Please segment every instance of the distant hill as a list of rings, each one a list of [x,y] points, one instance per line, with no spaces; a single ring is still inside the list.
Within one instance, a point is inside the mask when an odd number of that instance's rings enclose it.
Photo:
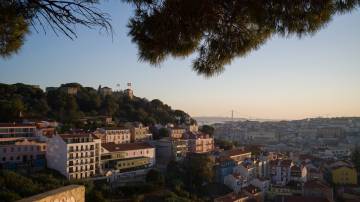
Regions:
[[[54,119],[61,122],[71,124],[75,123],[81,118],[87,116],[111,116],[114,120],[119,122],[138,121],[149,125],[157,123],[165,124],[170,123],[185,123],[196,122],[188,114],[181,110],[174,110],[168,105],[157,99],[149,101],[145,98],[141,98],[134,96],[128,96],[127,92],[119,91],[107,93],[102,93],[100,89],[95,89],[91,87],[85,87],[80,84],[76,83],[63,84],[59,87],[53,87],[49,88],[47,93],[37,86],[28,85],[20,83],[10,85],[6,84],[0,84],[0,122],[9,122],[16,121],[20,119]]]

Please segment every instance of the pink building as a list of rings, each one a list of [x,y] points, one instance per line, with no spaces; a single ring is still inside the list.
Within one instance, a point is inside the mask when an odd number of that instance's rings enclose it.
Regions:
[[[47,164],[45,164],[47,145],[46,142],[36,140],[32,140],[24,138],[0,138],[0,167],[5,168],[13,169],[21,167],[43,167]]]

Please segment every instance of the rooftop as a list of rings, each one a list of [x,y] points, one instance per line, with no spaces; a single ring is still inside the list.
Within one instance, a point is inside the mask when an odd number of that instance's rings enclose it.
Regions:
[[[117,144],[110,142],[112,143],[108,143],[102,144],[102,147],[111,152],[121,151],[136,150],[141,149],[145,149],[154,148],[154,147],[147,143],[131,143],[121,144]]]
[[[14,127],[34,127],[34,128],[36,127],[35,124],[31,124],[15,123],[0,123],[0,127],[5,127],[9,128]]]
[[[227,155],[230,156],[235,156],[240,155],[247,154],[251,153],[250,154],[252,153],[249,151],[244,150],[240,149],[233,149],[228,151],[227,150]]]

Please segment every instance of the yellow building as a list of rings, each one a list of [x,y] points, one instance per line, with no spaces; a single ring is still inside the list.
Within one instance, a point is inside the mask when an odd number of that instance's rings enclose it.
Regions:
[[[332,178],[332,182],[335,184],[351,184],[356,185],[357,183],[357,172],[355,168],[351,166],[341,165],[343,166],[333,167],[331,171]]]

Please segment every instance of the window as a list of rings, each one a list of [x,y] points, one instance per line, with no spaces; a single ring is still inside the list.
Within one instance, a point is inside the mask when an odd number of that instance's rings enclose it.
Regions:
[[[2,160],[5,161],[6,161],[6,157],[3,157]]]
[[[7,149],[5,148],[3,148],[3,152],[6,153]]]
[[[14,148],[12,146],[11,148],[11,152],[14,152]]]

